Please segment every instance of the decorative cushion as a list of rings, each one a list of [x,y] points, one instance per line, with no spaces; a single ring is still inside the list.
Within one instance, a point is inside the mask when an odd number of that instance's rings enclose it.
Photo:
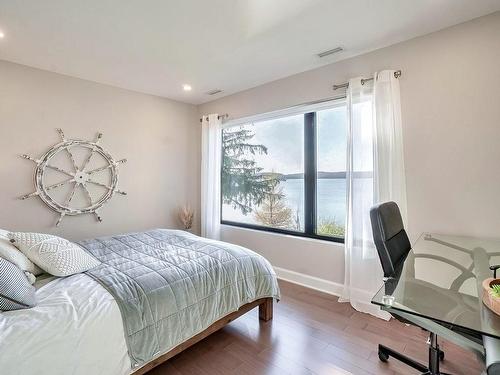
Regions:
[[[16,247],[34,263],[47,272],[53,275],[62,277],[86,271],[99,265],[101,263],[87,252],[77,245],[63,238],[51,235],[35,233],[11,232],[9,237]]]
[[[14,264],[0,257],[0,310],[3,311],[23,309],[35,306],[36,302],[35,288],[29,283],[23,271]]]
[[[0,257],[14,264],[22,270],[36,276],[44,272],[30,260],[11,243],[8,234],[10,232],[0,229]]]

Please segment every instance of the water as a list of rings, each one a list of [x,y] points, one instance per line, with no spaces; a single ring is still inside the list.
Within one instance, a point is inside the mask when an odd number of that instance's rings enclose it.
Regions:
[[[317,186],[317,203],[318,223],[324,220],[335,221],[340,225],[344,226],[346,211],[346,179],[319,179]],[[287,206],[292,209],[294,216],[298,212],[302,229],[304,224],[304,179],[290,179],[285,181],[281,181],[280,185],[283,189]],[[244,215],[229,206],[223,205],[223,219],[226,220],[254,224],[260,224],[254,220],[253,214]]]

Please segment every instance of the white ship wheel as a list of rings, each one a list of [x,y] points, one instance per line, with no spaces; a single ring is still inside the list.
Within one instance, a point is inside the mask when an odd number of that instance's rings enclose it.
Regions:
[[[34,175],[35,192],[20,197],[24,200],[31,197],[37,196],[50,208],[60,214],[56,223],[57,227],[66,215],[71,216],[83,214],[94,214],[98,222],[102,221],[98,211],[102,206],[112,198],[115,193],[125,195],[126,193],[117,189],[118,175],[118,164],[125,163],[126,159],[115,161],[111,155],[99,145],[103,134],[99,133],[95,141],[72,140],[66,139],[62,130],[57,128],[62,141],[50,148],[39,160],[26,155],[20,155],[24,158],[33,161],[36,165]],[[48,169],[57,171],[67,176],[65,180],[54,184],[46,185],[44,177]],[[50,164],[61,152],[69,156],[73,169],[69,170]],[[86,206],[77,208],[72,205],[72,200],[75,194],[80,188],[86,197],[88,202]],[[71,185],[69,193],[63,201],[51,195],[51,191],[66,185]],[[88,153],[81,167],[76,164],[72,149],[83,148]],[[95,169],[88,170],[89,162],[95,154],[101,155],[105,165]],[[105,192],[98,197],[94,198],[89,190],[87,185],[95,185],[105,188]],[[104,171],[108,171],[110,175],[110,184],[105,184],[94,179],[97,174]]]

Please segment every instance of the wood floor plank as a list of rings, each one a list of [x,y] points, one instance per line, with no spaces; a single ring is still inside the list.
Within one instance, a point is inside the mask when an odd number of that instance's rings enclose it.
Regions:
[[[257,309],[251,311],[205,339],[151,371],[147,375],[230,375],[234,374],[253,375],[410,375],[419,373],[391,358],[387,364],[379,361],[377,351],[378,342],[387,345],[425,363],[427,359],[426,332],[395,320],[387,322],[356,311],[345,303],[339,303],[337,297],[286,282],[280,281],[282,301],[274,305],[274,318],[268,322],[259,321]],[[479,375],[483,369],[473,354],[465,351],[450,342],[441,342],[446,355],[442,370],[455,375]]]

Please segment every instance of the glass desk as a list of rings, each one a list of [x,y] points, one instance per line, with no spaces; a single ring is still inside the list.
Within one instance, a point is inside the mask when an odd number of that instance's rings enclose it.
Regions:
[[[374,297],[371,302],[395,313],[399,311],[409,314],[433,320],[451,329],[478,335],[484,335],[500,339],[500,317],[489,310],[482,302],[482,282],[493,275],[488,266],[500,264],[500,240],[432,234],[422,235],[414,245],[405,261],[398,267],[398,277],[388,279]]]

